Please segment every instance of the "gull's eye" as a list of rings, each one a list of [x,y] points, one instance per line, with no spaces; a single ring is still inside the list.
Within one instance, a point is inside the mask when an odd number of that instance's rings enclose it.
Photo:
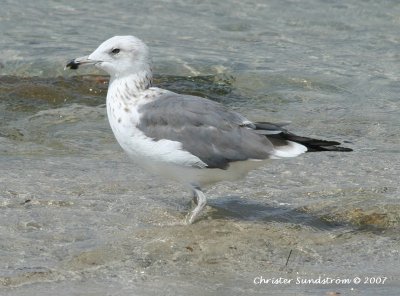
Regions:
[[[114,54],[118,54],[120,51],[120,49],[118,48],[116,48],[112,50],[111,53]]]

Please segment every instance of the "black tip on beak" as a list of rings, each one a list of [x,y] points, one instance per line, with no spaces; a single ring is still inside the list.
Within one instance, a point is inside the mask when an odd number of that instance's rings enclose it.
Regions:
[[[75,70],[79,68],[80,62],[78,62],[74,59],[70,61],[66,64],[65,68],[69,68],[73,70]]]

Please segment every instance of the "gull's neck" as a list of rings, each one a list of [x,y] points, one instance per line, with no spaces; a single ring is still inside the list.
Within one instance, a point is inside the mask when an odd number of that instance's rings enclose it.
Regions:
[[[151,69],[146,69],[138,72],[126,75],[120,75],[116,74],[110,77],[109,92],[112,90],[114,93],[118,94],[128,101],[130,97],[131,98],[139,97],[141,93],[148,89],[152,84],[152,73]]]

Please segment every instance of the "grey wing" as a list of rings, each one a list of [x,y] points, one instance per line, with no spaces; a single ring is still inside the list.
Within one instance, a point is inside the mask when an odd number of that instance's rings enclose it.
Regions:
[[[259,134],[254,130],[255,126],[240,114],[230,111],[222,105],[213,101],[198,97],[171,93],[162,96],[156,100],[143,105],[139,108],[140,118],[138,128],[147,136],[156,140],[165,139],[181,142],[183,149],[198,157],[210,168],[217,168],[226,169],[230,162],[252,159],[267,159],[274,147],[265,136]]]

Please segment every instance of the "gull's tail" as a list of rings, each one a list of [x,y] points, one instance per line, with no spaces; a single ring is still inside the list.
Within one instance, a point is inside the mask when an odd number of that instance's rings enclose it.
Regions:
[[[262,122],[258,122],[254,123],[256,131],[261,134],[265,135],[272,143],[275,147],[283,147],[287,145],[291,142],[297,143],[302,145],[306,147],[308,152],[331,151],[345,152],[349,152],[353,151],[351,148],[341,147],[341,143],[334,141],[330,141],[315,139],[307,137],[299,136],[292,133],[282,127],[289,123],[276,123]]]

